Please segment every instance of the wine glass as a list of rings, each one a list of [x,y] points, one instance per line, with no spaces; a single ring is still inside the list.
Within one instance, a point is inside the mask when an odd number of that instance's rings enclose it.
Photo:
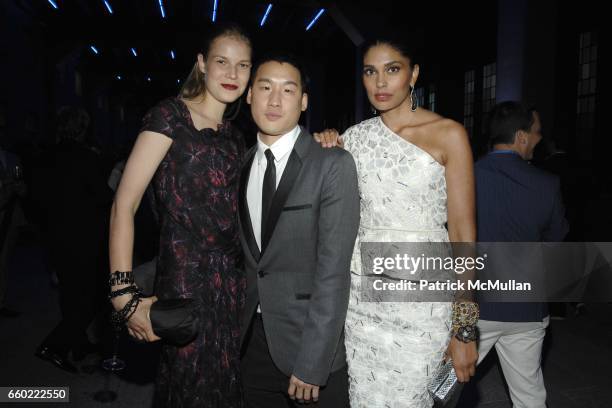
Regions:
[[[121,371],[126,367],[126,363],[122,359],[118,358],[118,350],[120,337],[123,327],[122,325],[113,324],[114,337],[113,340],[113,350],[112,357],[107,359],[103,360],[101,365],[105,372],[104,388],[94,394],[93,399],[98,402],[107,403],[114,402],[117,398],[117,392],[110,390],[111,373]]]
[[[102,368],[107,371],[114,372],[121,371],[126,367],[126,363],[122,359],[118,358],[118,352],[119,342],[121,333],[123,326],[114,326],[113,328],[114,332],[113,351],[112,357],[107,359],[103,360],[102,364]]]

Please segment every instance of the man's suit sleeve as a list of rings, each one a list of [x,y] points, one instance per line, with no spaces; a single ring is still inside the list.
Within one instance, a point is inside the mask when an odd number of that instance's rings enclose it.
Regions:
[[[553,200],[550,218],[547,226],[543,232],[543,241],[548,242],[554,242],[563,241],[569,230],[569,226],[565,216],[565,209],[563,203],[560,185],[560,181],[558,177],[555,177],[553,191]]]
[[[350,286],[350,262],[359,224],[359,198],[356,168],[352,156],[343,150],[333,160],[330,171],[324,176],[318,223],[317,268],[314,277],[308,315],[305,320],[300,347],[298,351],[293,373],[299,379],[309,384],[324,385],[327,381],[344,326],[348,305]]]

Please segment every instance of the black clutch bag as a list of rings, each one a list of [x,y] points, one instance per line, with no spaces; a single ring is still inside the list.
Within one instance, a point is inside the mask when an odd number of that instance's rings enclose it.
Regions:
[[[150,315],[150,319],[152,324],[153,332],[167,343],[179,346],[185,345],[194,340],[198,333],[198,318],[196,312],[196,302],[192,299],[171,299],[159,300],[152,304]]]
[[[138,266],[134,269],[132,273],[136,284],[143,294],[148,297],[153,295],[156,274],[157,260],[157,256],[151,260]]]
[[[197,303],[192,299],[175,298],[177,299],[165,299],[156,301],[151,307],[150,318],[152,324],[153,332],[165,342],[173,345],[182,346],[191,342],[198,335],[198,318],[196,310]],[[156,257],[154,259],[137,267],[133,271],[133,275],[136,284],[145,296],[152,296],[154,291],[154,287],[156,272]]]

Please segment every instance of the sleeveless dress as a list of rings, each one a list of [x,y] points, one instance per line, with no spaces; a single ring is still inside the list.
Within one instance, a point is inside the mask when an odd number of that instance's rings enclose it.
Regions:
[[[179,98],[170,98],[161,102],[145,115],[142,131],[151,131],[163,134],[172,139],[173,143],[158,168],[152,181],[160,224],[160,245],[157,268],[155,294],[159,299],[194,298],[199,302],[199,334],[194,341],[183,347],[163,345],[153,402],[156,407],[204,407],[227,408],[243,407],[239,366],[240,317],[245,298],[246,279],[236,266],[240,259],[241,250],[238,237],[237,218],[238,183],[242,156],[245,149],[242,136],[226,122],[217,129],[195,129],[186,105]]]
[[[347,352],[351,408],[416,408],[433,407],[433,402],[426,387],[441,363],[450,339],[451,302],[360,302],[361,271],[360,242],[448,242],[448,233],[444,226],[447,220],[445,169],[431,155],[392,132],[378,116],[349,128],[343,136],[345,147],[353,156],[357,166],[361,203],[361,222],[351,264],[351,293],[345,328],[345,340]]]

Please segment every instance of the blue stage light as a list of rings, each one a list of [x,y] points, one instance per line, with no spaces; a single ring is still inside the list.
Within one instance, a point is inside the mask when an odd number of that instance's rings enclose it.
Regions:
[[[262,19],[260,23],[260,27],[262,27],[264,25],[267,18],[272,8],[272,3],[271,3],[269,4],[268,4],[267,8],[264,15],[263,15]]]
[[[213,5],[213,11],[212,18],[212,22],[214,22],[216,21],[217,9],[218,4],[218,0],[214,0]]]
[[[326,10],[323,8],[319,10],[319,11],[308,25],[306,28],[306,31],[308,31],[316,22],[324,12]]]
[[[162,0],[158,0],[161,14],[162,18],[166,18],[165,10],[164,7],[163,2]]]
[[[106,8],[110,14],[113,14],[113,10],[110,4],[107,0],[104,0],[104,3]]]

